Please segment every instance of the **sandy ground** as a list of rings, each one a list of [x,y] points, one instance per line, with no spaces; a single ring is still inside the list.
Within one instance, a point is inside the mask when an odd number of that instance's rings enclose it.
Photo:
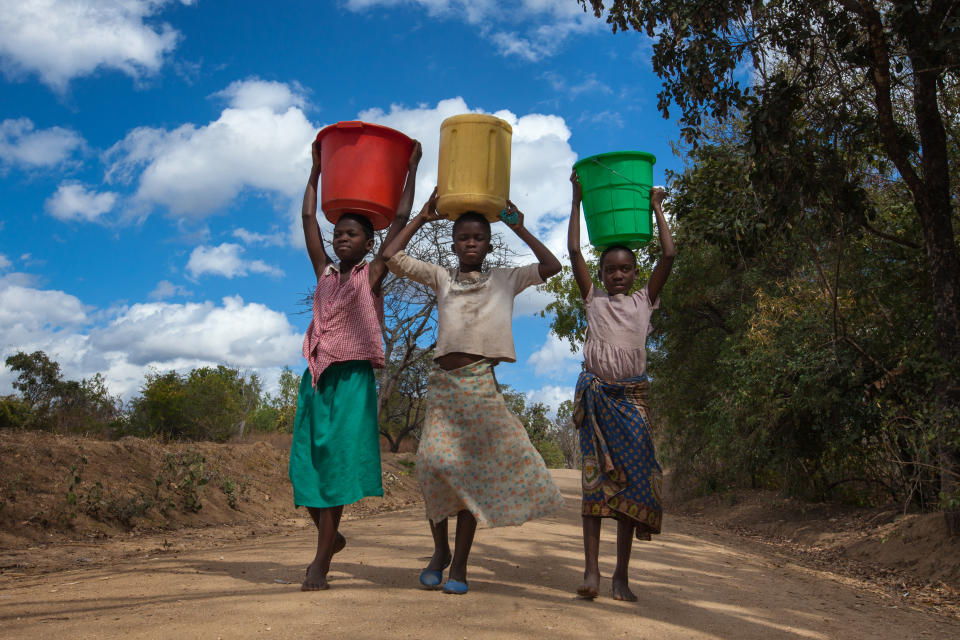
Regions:
[[[469,595],[456,596],[417,589],[417,575],[431,552],[429,532],[419,508],[377,515],[343,523],[349,546],[335,557],[330,591],[302,593],[297,588],[316,539],[312,530],[304,527],[281,534],[240,537],[191,550],[175,540],[167,548],[88,568],[41,575],[0,575],[0,637],[5,638],[348,638],[845,638],[960,638],[960,620],[901,607],[893,598],[866,591],[829,574],[802,568],[720,530],[682,517],[665,517],[665,533],[650,543],[636,543],[630,582],[640,601],[634,604],[612,600],[608,580],[613,568],[614,526],[606,525],[601,550],[602,592],[595,602],[578,600],[573,593],[582,572],[578,471],[555,471],[568,503],[559,515],[514,528],[479,530],[472,554]]]

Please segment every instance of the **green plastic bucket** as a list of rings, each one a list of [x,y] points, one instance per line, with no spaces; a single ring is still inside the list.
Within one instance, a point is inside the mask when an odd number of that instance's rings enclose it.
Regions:
[[[653,223],[650,205],[650,191],[652,187],[652,168],[657,159],[652,154],[638,151],[621,151],[595,155],[579,160],[574,166],[582,188],[582,199],[589,240],[594,247],[601,250],[613,245],[623,245],[635,250],[651,240],[653,233]]]

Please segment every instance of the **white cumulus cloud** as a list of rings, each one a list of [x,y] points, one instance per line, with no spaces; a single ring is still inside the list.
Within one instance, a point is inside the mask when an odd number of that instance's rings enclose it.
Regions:
[[[57,91],[64,91],[71,79],[90,74],[100,68],[117,70],[135,78],[158,71],[181,37],[172,26],[152,19],[173,0],[14,0],[3,3],[0,15],[0,68],[11,77],[35,74],[46,84]],[[179,0],[183,5],[193,4],[193,0]]]
[[[217,246],[210,246],[202,245],[195,248],[190,255],[186,269],[194,278],[204,274],[220,275],[228,278],[241,277],[253,273],[261,273],[276,277],[284,276],[283,271],[260,260],[245,260],[241,257],[245,250],[242,246],[231,243],[223,243]]]
[[[106,352],[122,351],[127,361],[136,365],[198,361],[209,362],[224,362],[243,367],[278,366],[287,362],[300,351],[302,336],[294,332],[285,314],[256,303],[246,303],[238,296],[223,298],[221,306],[211,302],[176,304],[155,302],[135,304],[119,313],[107,326],[92,332],[90,336],[91,347]]]
[[[233,82],[224,90],[213,95],[226,99],[231,107],[238,109],[247,110],[264,107],[276,112],[282,112],[292,106],[303,108],[306,103],[302,88],[298,86],[292,87],[284,83],[273,81],[266,81],[256,78],[251,78],[246,80]]]
[[[41,290],[15,283],[7,278],[0,278],[0,334],[5,344],[19,341],[52,328],[85,324],[88,320],[87,313],[89,309],[76,297],[59,290]]]
[[[541,291],[534,287],[529,287],[516,296],[514,304],[514,317],[535,315],[541,312],[553,299],[553,295]]]
[[[74,182],[67,182],[61,184],[55,193],[46,202],[45,207],[48,213],[58,219],[66,221],[97,221],[104,214],[112,210],[117,199],[117,194],[113,192],[104,192],[98,193],[87,189],[81,184]]]
[[[526,392],[528,404],[541,403],[550,408],[549,417],[555,420],[558,409],[565,400],[574,400],[575,387],[567,386],[548,385],[541,388]]]
[[[167,280],[161,280],[154,289],[148,296],[151,300],[161,300],[177,296],[185,297],[193,295],[193,292],[187,289],[181,285],[177,285]]]
[[[77,150],[84,146],[84,139],[74,131],[56,126],[51,128],[38,130],[29,118],[17,118],[0,121],[0,165],[9,165],[23,167],[53,167],[66,161]]]
[[[244,244],[269,246],[286,241],[295,246],[303,246],[299,203],[310,164],[310,143],[321,126],[310,122],[302,111],[303,98],[296,88],[253,78],[234,84],[217,95],[230,101],[218,119],[205,125],[185,124],[172,130],[143,127],[133,130],[105,154],[108,184],[135,184],[130,209],[166,209],[174,218],[198,220],[223,210],[245,190],[275,196],[278,214],[287,220],[286,232],[266,234],[238,228],[233,236]],[[536,234],[553,240],[549,246],[557,254],[566,244],[559,229],[566,224],[570,187],[567,179],[576,156],[569,144],[570,130],[561,116],[539,113],[518,115],[504,109],[491,113],[507,121],[513,127],[511,196],[525,214],[525,225]],[[423,143],[423,156],[418,174],[416,207],[422,204],[436,183],[440,123],[449,116],[478,111],[458,97],[439,101],[436,105],[392,106],[388,109],[374,108],[361,111],[356,118],[397,129]],[[528,260],[532,257],[525,245],[504,227],[499,228],[511,246]]]
[[[527,363],[533,366],[536,375],[551,379],[567,378],[571,375],[577,375],[581,369],[581,364],[583,360],[582,350],[571,351],[569,341],[560,338],[551,332],[542,346],[528,358]]]
[[[278,246],[283,246],[286,242],[286,236],[280,232],[275,232],[267,234],[252,232],[243,228],[237,228],[233,230],[232,235],[247,245]]]
[[[108,164],[107,181],[120,183],[136,180],[137,186],[134,201],[147,208],[164,207],[176,217],[199,219],[221,210],[246,188],[293,198],[302,190],[310,164],[310,142],[317,132],[301,109],[302,97],[288,88],[284,89],[256,79],[233,84],[221,94],[231,100],[218,119],[205,125],[185,124],[171,131],[147,127],[134,129],[104,155]]]

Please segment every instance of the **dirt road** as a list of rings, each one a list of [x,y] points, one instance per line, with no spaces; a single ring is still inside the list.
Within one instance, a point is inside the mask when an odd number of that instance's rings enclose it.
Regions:
[[[858,589],[828,575],[797,567],[715,530],[683,518],[665,517],[665,533],[650,543],[636,543],[630,577],[639,603],[621,603],[610,598],[609,577],[613,568],[614,526],[606,525],[601,550],[602,594],[595,602],[577,600],[573,593],[582,572],[577,471],[554,472],[568,502],[560,515],[514,528],[479,530],[472,555],[469,595],[455,596],[417,589],[417,577],[430,552],[430,537],[420,509],[389,513],[343,523],[349,546],[335,558],[330,591],[303,593],[297,589],[316,537],[307,527],[287,535],[258,536],[212,548],[152,554],[99,567],[32,576],[0,576],[0,638],[319,638],[647,638],[656,639],[693,638],[960,638],[960,621],[897,607],[896,601]]]

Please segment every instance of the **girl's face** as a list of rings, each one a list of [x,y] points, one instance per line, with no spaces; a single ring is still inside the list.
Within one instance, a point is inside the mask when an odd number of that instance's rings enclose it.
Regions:
[[[632,255],[623,250],[613,250],[606,254],[603,259],[601,271],[601,281],[609,295],[625,294],[629,292],[639,274]]]
[[[490,250],[490,234],[482,223],[475,221],[466,221],[457,225],[453,238],[452,248],[460,263],[461,267],[479,267]]]
[[[349,218],[341,218],[334,227],[332,243],[334,251],[339,260],[349,262],[359,262],[373,247],[374,242],[372,238],[368,239],[362,226],[356,221]]]

